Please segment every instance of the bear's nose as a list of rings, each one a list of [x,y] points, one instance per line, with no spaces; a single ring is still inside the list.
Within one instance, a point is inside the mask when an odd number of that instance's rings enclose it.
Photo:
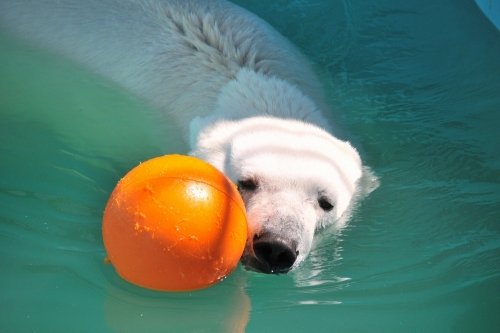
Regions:
[[[296,241],[284,238],[274,233],[266,232],[254,237],[253,244],[253,248],[256,258],[262,263],[264,267],[259,267],[266,273],[272,273],[276,274],[281,273],[285,273],[289,271],[293,265],[296,259],[298,254]]]

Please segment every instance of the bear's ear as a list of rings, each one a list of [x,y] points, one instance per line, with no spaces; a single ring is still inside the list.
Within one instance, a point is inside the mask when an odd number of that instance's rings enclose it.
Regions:
[[[189,141],[190,147],[192,151],[196,149],[197,149],[198,141],[200,134],[204,128],[208,126],[211,122],[211,121],[210,117],[204,117],[198,116],[191,120],[189,124]]]
[[[367,166],[363,166],[362,169],[362,176],[358,181],[359,186],[358,187],[358,192],[361,197],[365,197],[366,196],[375,190],[380,186],[380,181],[371,168]]]
[[[226,170],[228,163],[227,159],[230,155],[232,139],[238,127],[234,126],[234,121],[221,121],[215,122],[209,117],[197,117],[190,123],[190,128],[191,152],[188,154],[202,159],[211,164],[220,171],[227,174],[228,170]]]

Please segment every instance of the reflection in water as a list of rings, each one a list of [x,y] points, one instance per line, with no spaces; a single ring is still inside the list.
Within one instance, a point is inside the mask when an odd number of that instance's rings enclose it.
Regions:
[[[220,285],[204,290],[188,293],[164,293],[150,291],[136,287],[119,280],[112,268],[108,266],[105,270],[109,280],[104,301],[104,314],[106,322],[113,332],[121,333],[132,332],[222,332],[233,333],[244,332],[250,318],[251,302],[245,290],[245,272],[237,271]]]
[[[331,227],[324,230],[316,236],[315,244],[307,260],[295,271],[291,273],[293,277],[296,289],[300,293],[301,297],[297,299],[296,305],[303,306],[328,305],[338,305],[343,303],[337,294],[338,291],[348,287],[351,279],[352,278],[340,275],[341,270],[336,269],[342,264],[342,232]]]

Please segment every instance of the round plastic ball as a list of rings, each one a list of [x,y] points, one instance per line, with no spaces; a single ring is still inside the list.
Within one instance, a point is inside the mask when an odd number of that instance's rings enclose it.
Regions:
[[[167,155],[143,162],[128,173],[117,185],[109,199],[104,212],[102,229],[104,243],[109,260],[121,277],[130,282],[146,288],[167,291],[184,291],[200,289],[210,286],[225,278],[237,265],[244,249],[247,236],[247,225],[244,204],[234,184],[224,175],[208,163],[193,157],[178,155]]]

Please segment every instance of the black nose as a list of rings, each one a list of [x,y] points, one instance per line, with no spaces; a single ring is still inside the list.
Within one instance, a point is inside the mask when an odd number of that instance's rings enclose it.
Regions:
[[[296,241],[286,239],[273,233],[267,232],[254,237],[253,247],[255,255],[262,265],[261,270],[267,273],[285,273],[289,271],[293,265],[296,259],[298,254]]]

